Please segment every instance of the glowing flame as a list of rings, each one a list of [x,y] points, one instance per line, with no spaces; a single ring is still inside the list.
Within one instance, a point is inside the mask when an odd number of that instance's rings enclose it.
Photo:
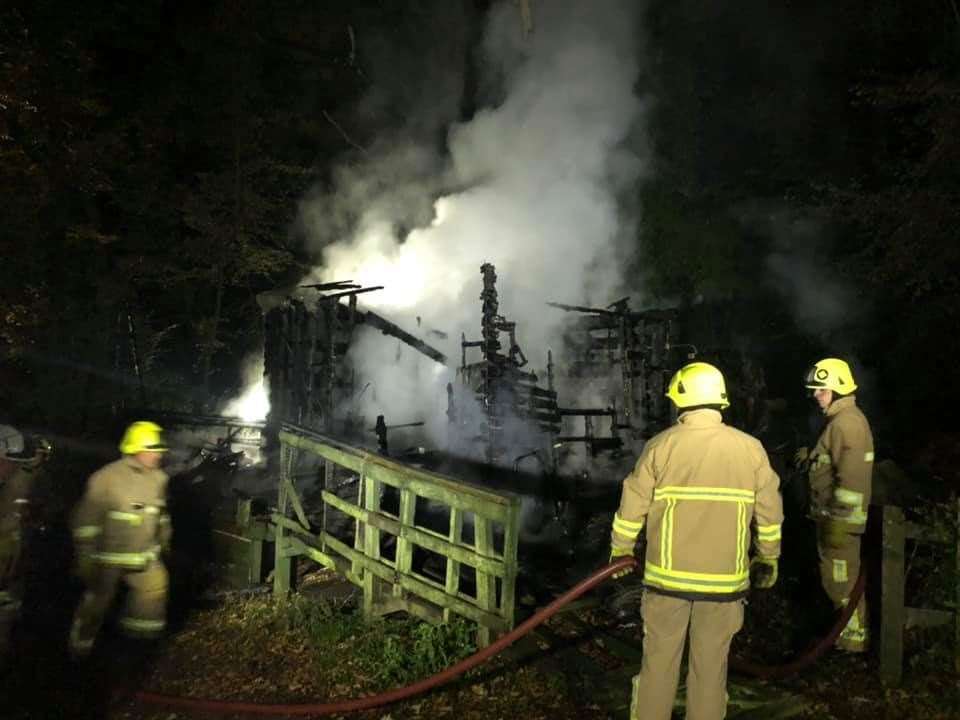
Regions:
[[[231,417],[237,417],[248,422],[253,422],[265,420],[270,408],[268,396],[264,381],[262,379],[245,389],[241,395],[226,406],[224,414]]]

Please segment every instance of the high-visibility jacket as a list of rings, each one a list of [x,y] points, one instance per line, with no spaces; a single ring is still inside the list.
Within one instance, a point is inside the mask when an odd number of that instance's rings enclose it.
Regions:
[[[141,570],[160,556],[161,545],[169,538],[170,528],[166,507],[167,476],[162,470],[146,468],[132,456],[125,456],[94,473],[89,479],[85,495],[75,510],[73,520],[73,535],[79,553],[90,553],[99,564],[133,570]]]
[[[707,408],[683,413],[677,424],[648,440],[633,470],[624,481],[621,502],[613,522],[612,545],[631,549],[642,529],[646,527],[645,585],[653,590],[690,599],[731,600],[743,596],[749,588],[749,553],[752,527],[758,554],[767,558],[779,558],[783,514],[778,479],[759,440],[722,423],[721,413]]]
[[[849,532],[859,534],[864,532],[871,495],[874,457],[874,447],[871,429],[867,419],[858,407],[854,395],[835,400],[825,411],[827,423],[810,456],[809,477],[811,496],[811,509],[815,519],[829,519],[844,522]]]

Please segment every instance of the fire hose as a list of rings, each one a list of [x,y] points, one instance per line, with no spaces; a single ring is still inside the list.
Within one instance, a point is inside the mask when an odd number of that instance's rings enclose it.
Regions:
[[[566,605],[621,571],[637,567],[637,560],[632,557],[624,557],[602,568],[579,583],[493,643],[443,671],[412,684],[371,696],[324,703],[264,703],[184,697],[140,690],[133,693],[134,699],[144,703],[212,713],[241,713],[265,716],[322,716],[360,711],[388,705],[423,693],[449,682],[501,652],[517,640],[556,614]],[[781,666],[763,666],[743,661],[731,661],[730,668],[750,675],[763,678],[782,677],[808,666],[832,645],[855,610],[864,589],[865,575],[861,573],[854,587],[848,602],[831,631],[810,649],[793,661]]]
[[[743,660],[731,659],[729,665],[732,670],[754,677],[765,679],[776,679],[791,675],[811,665],[832,647],[856,610],[865,589],[866,574],[862,569],[848,599],[830,630],[821,638],[809,648],[792,661],[779,665],[762,665]]]

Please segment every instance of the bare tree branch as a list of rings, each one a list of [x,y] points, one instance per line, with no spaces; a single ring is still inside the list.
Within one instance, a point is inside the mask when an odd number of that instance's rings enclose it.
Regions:
[[[325,118],[339,133],[344,140],[352,147],[365,154],[368,152],[366,148],[353,141],[349,135],[345,131],[331,116],[325,109],[322,114]]]

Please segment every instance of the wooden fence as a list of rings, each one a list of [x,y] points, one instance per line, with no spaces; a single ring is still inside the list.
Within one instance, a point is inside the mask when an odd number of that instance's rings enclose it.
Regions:
[[[432,621],[449,620],[454,614],[477,622],[480,646],[513,627],[514,620],[520,504],[517,496],[485,489],[355,448],[294,425],[283,424],[279,437],[281,444],[281,471],[277,511],[272,517],[275,527],[274,594],[290,590],[293,558],[304,555],[340,573],[363,590],[363,610],[368,615],[381,615],[401,610]],[[301,452],[322,459],[319,515],[308,515],[295,481],[295,469]],[[330,531],[332,518],[352,518],[352,542]],[[356,500],[343,498],[333,491],[345,476],[356,489]],[[449,518],[442,531],[427,526],[418,516]],[[383,499],[390,492],[399,503],[394,513],[384,507]],[[435,560],[433,577],[426,573],[422,560],[431,556]],[[471,595],[462,585],[476,587]]]
[[[903,512],[899,507],[888,505],[882,508],[882,525],[880,661],[881,678],[886,685],[898,685],[902,678],[904,629],[911,627],[930,627],[952,624],[955,637],[955,668],[960,674],[960,499],[955,499],[953,505],[956,510],[957,533],[936,533],[925,527],[906,521]],[[946,544],[955,550],[954,566],[956,591],[953,610],[908,607],[905,603],[905,565],[907,540],[922,543]]]

